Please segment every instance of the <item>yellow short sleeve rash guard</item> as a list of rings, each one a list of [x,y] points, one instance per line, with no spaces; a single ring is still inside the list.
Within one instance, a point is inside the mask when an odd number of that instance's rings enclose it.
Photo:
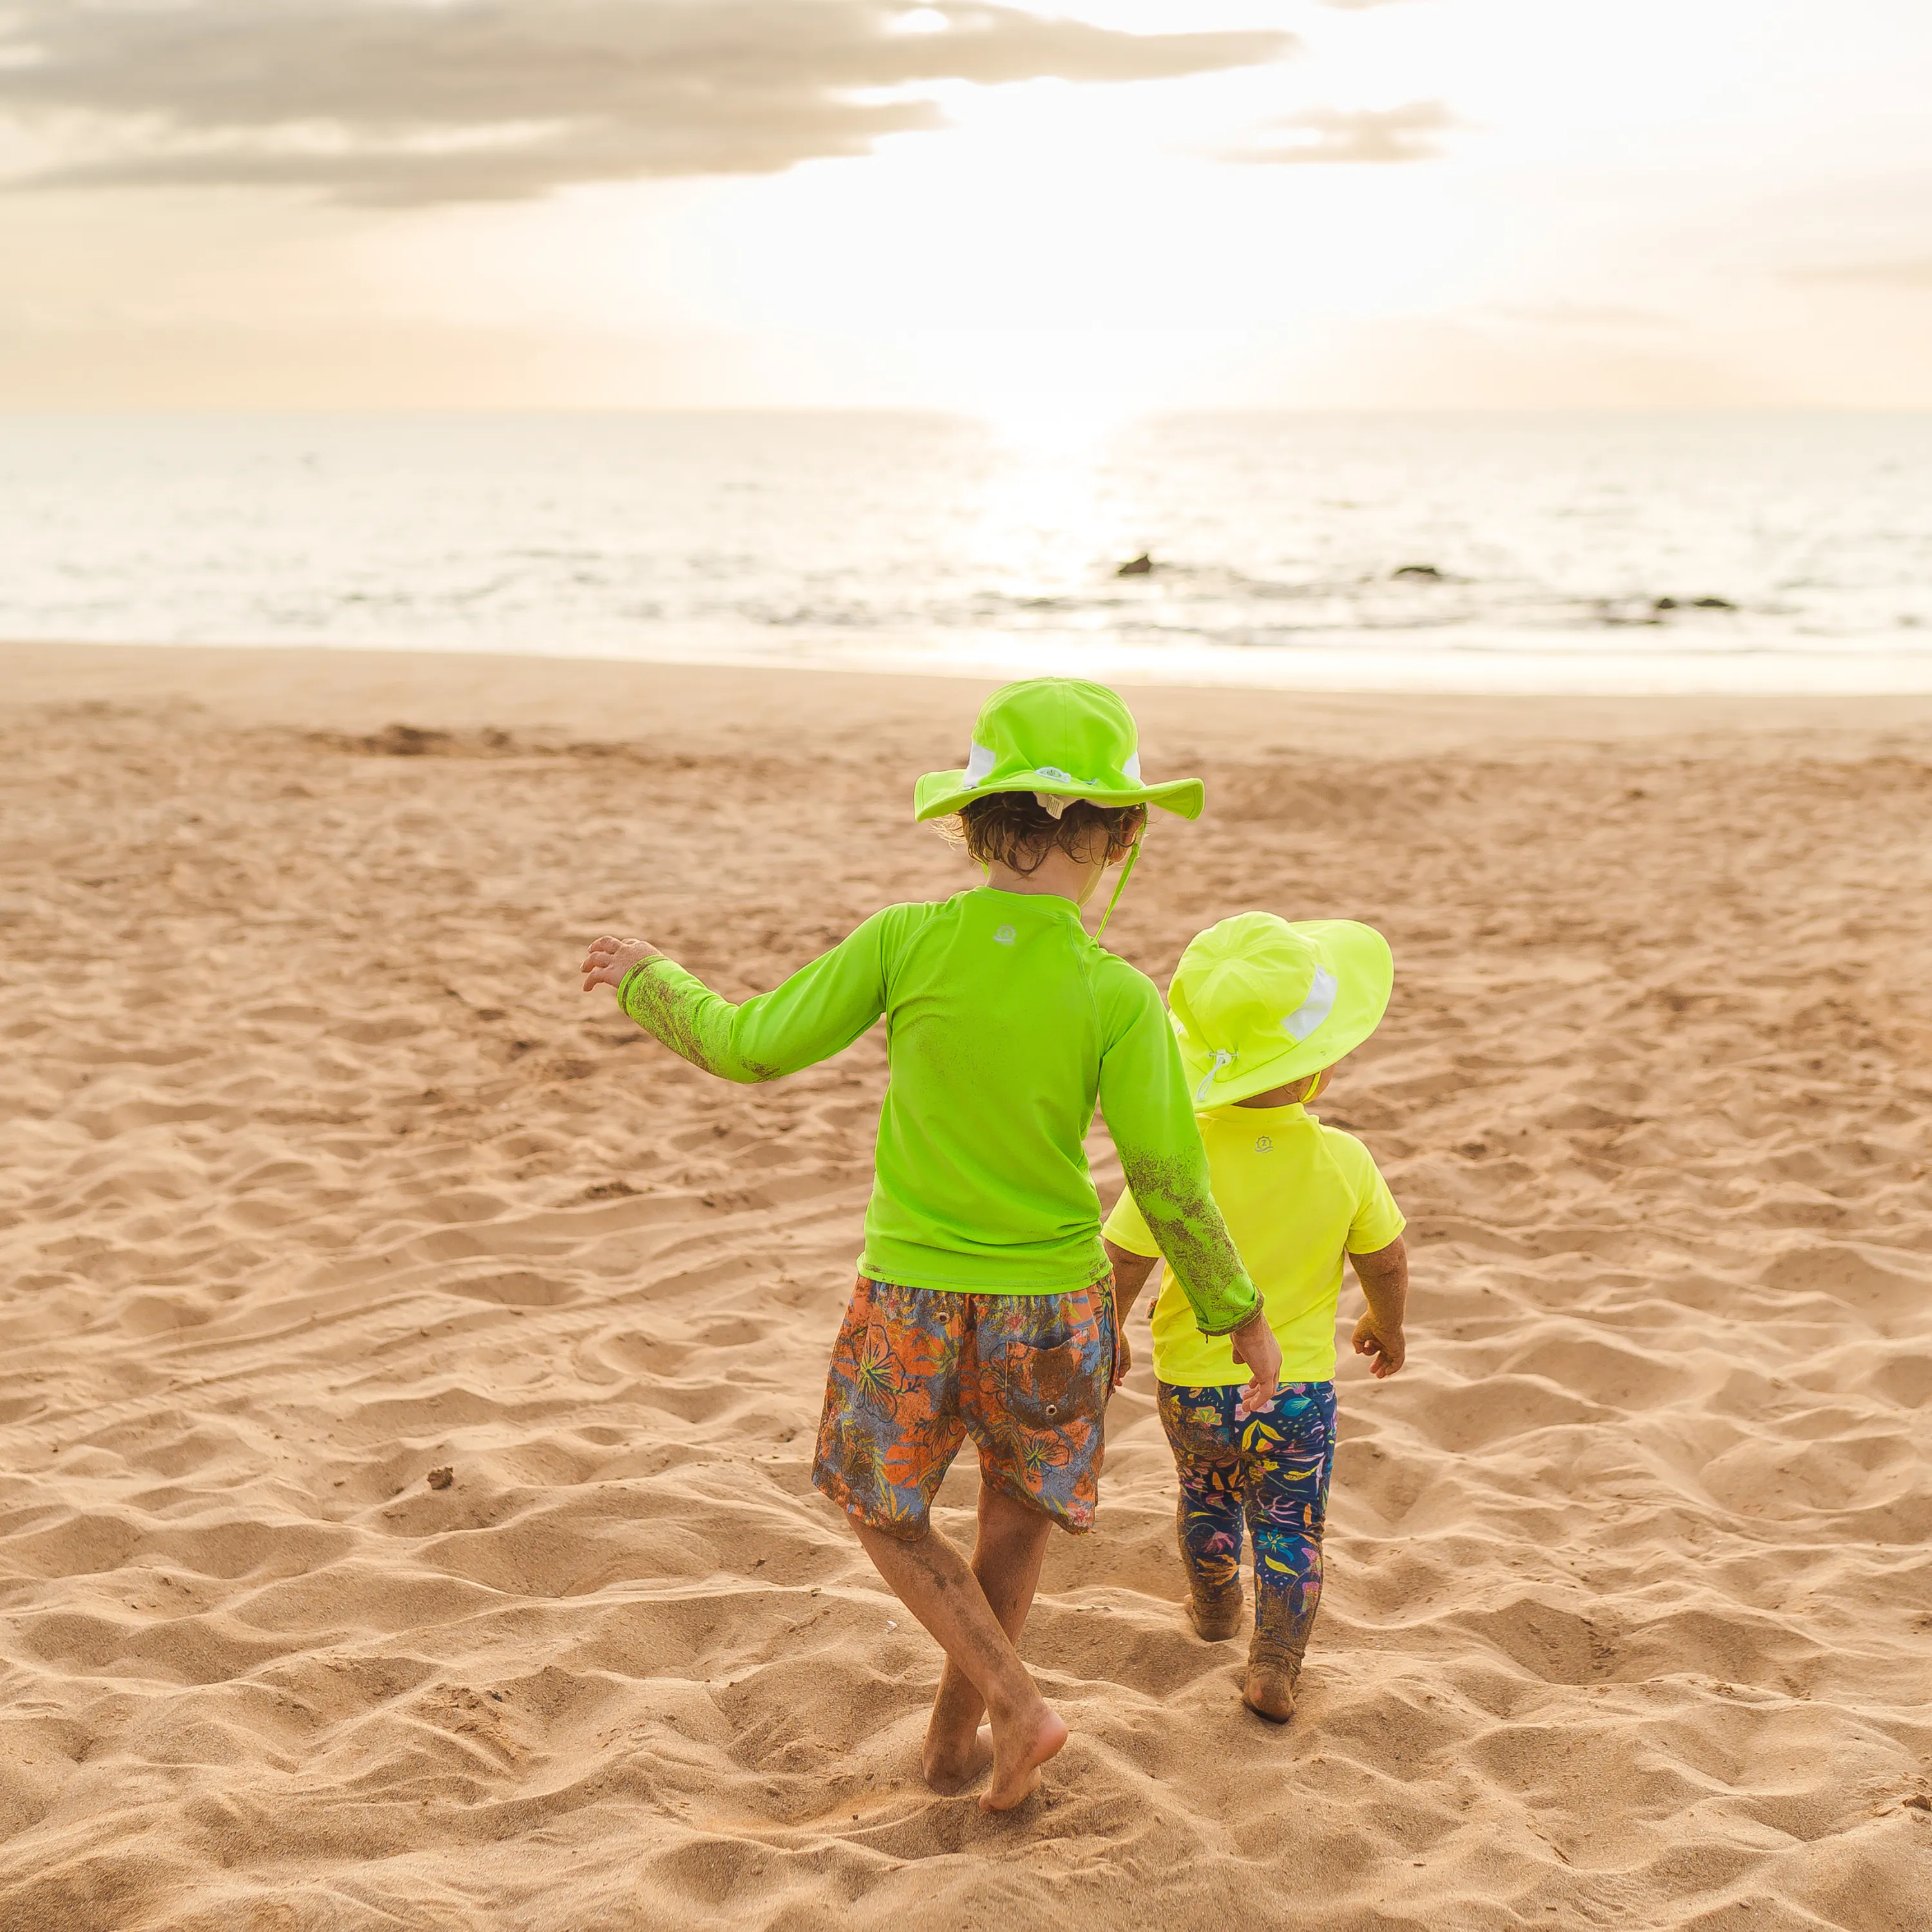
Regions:
[[[1370,1253],[1394,1241],[1406,1224],[1366,1146],[1352,1135],[1322,1124],[1299,1105],[1274,1108],[1225,1108],[1200,1118],[1214,1192],[1236,1247],[1258,1290],[1282,1352],[1282,1382],[1328,1381],[1335,1375],[1334,1325],[1346,1253]],[[1170,1273],[1164,1280],[1152,1317],[1156,1373],[1162,1381],[1184,1386],[1230,1386],[1249,1379],[1225,1338],[1201,1335]],[[1151,1257],[1161,1251],[1129,1193],[1124,1193],[1104,1228],[1107,1239],[1130,1252]]]

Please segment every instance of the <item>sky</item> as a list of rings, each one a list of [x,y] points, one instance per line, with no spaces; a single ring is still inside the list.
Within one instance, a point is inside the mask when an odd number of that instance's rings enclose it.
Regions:
[[[1063,12],[968,0],[911,7],[870,0],[0,0],[0,407],[898,406],[973,410],[1019,422],[1184,408],[1932,407],[1932,6],[1900,0],[1096,0]]]

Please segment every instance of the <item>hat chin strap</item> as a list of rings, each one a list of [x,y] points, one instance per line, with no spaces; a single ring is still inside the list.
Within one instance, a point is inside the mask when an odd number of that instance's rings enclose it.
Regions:
[[[1213,1064],[1199,1084],[1194,1097],[1196,1104],[1198,1105],[1205,1101],[1213,1084],[1223,1067],[1232,1064],[1238,1056],[1238,1052],[1217,1049],[1214,1054]]]
[[[1104,932],[1137,861],[1140,849],[1140,841],[1137,839],[1127,856],[1111,898],[1096,933],[1096,938]]]

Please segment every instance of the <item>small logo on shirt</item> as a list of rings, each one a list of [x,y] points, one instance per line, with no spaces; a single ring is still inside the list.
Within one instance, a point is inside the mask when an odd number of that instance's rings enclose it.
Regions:
[[[1274,1144],[1270,1137],[1264,1135],[1257,1138],[1255,1148],[1257,1152],[1264,1153],[1273,1150]]]
[[[992,935],[995,942],[1004,945],[1012,945],[1017,938],[1016,929],[1011,924],[1004,924],[997,928]]]

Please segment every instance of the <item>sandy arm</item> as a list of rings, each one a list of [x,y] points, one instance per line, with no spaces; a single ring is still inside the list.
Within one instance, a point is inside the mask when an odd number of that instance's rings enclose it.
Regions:
[[[1406,1360],[1405,1322],[1408,1297],[1408,1273],[1405,1243],[1400,1237],[1382,1249],[1349,1256],[1368,1304],[1368,1310],[1356,1324],[1352,1340],[1355,1352],[1370,1358],[1370,1372],[1379,1379],[1398,1373]]]
[[[625,1013],[674,1052],[700,1070],[735,1082],[758,1083],[778,1078],[840,1052],[878,1020],[884,1008],[884,914],[878,914],[770,992],[734,1004],[713,992],[695,976],[644,942],[598,940],[586,962],[586,990],[598,983],[614,984]]]
[[[1204,1152],[1196,1162],[1182,1156],[1154,1156],[1142,1150],[1120,1147],[1118,1132],[1116,1143],[1136,1205],[1190,1302],[1202,1335],[1229,1335],[1246,1325],[1261,1311],[1261,1298],[1242,1264],[1210,1190]],[[1198,1150],[1198,1136],[1190,1114],[1186,1121]]]
[[[776,1078],[788,1069],[751,1059],[736,1047],[733,1036],[744,1009],[722,998],[677,963],[661,956],[633,967],[619,990],[619,1003],[629,1018],[690,1064],[722,1078],[754,1084]]]

